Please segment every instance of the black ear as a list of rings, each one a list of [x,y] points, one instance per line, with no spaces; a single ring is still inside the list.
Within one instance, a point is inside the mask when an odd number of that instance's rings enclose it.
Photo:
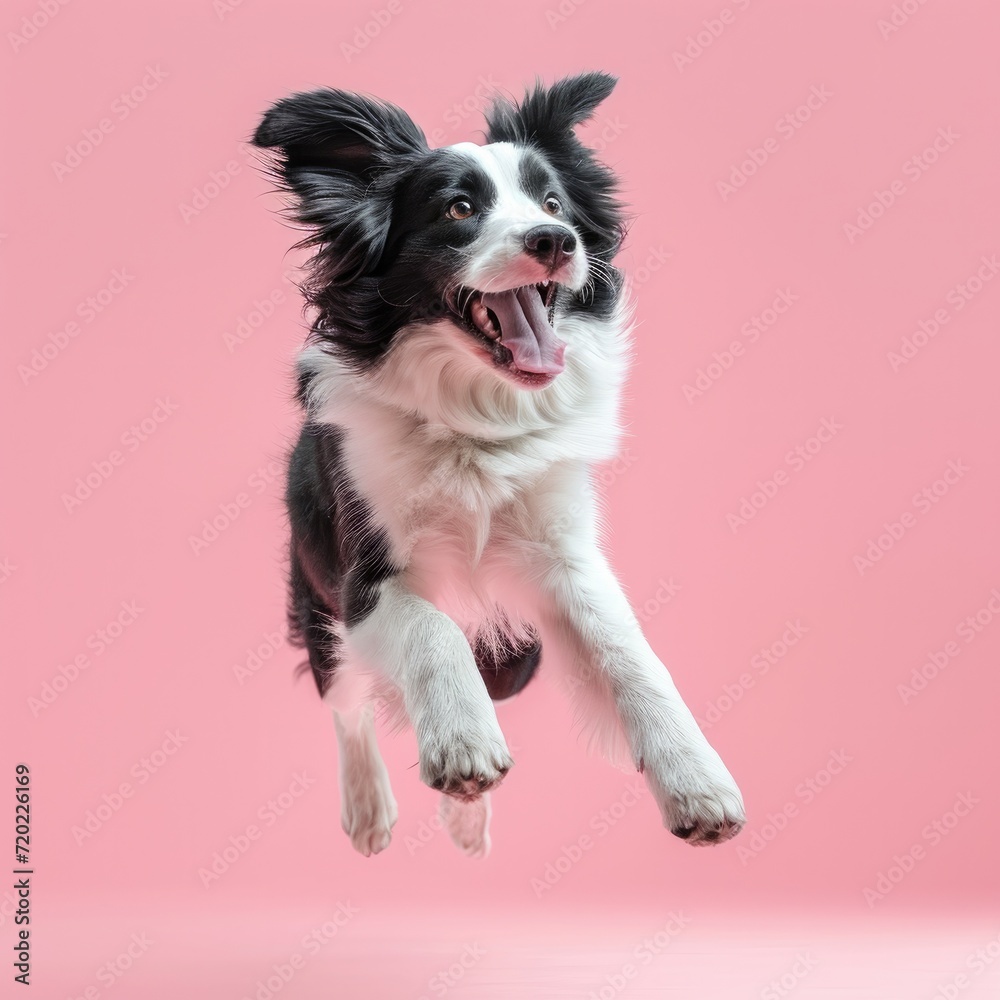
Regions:
[[[294,196],[291,218],[310,229],[302,245],[315,245],[322,248],[312,262],[312,283],[318,287],[351,280],[377,267],[385,248],[391,220],[391,184],[378,184],[378,178],[428,150],[424,134],[401,109],[367,96],[331,89],[322,89],[285,98],[268,110],[252,138],[255,146],[273,151],[270,169],[282,188]]]
[[[576,136],[574,128],[591,117],[598,105],[611,94],[617,81],[615,77],[601,72],[590,72],[560,80],[547,89],[539,81],[519,105],[505,98],[498,99],[487,114],[488,142],[517,142],[529,144],[539,149],[558,172],[572,203],[573,216],[589,253],[609,263],[621,246],[624,234],[622,207],[616,198],[617,178]]]
[[[530,142],[543,145],[562,142],[572,136],[572,129],[591,117],[599,104],[611,94],[617,82],[616,77],[600,72],[590,72],[560,80],[547,89],[538,81],[533,92],[528,92],[520,106],[504,98],[496,101],[487,116],[488,142]]]
[[[422,132],[404,111],[393,105],[363,95],[331,89],[323,89],[307,93],[297,94],[277,102],[265,115],[252,138],[257,147],[281,150],[286,168],[331,168],[357,173],[376,169],[393,157],[425,151],[428,145]]]

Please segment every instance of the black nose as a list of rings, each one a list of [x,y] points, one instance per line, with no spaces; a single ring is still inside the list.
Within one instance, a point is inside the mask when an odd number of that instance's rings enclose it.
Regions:
[[[554,269],[573,253],[576,247],[576,237],[571,231],[561,226],[553,225],[541,225],[531,229],[524,235],[524,245],[527,253]]]

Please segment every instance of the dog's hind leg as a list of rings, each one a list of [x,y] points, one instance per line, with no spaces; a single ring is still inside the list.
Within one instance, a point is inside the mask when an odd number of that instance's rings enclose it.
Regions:
[[[350,545],[358,543],[356,534],[342,532],[344,511],[356,511],[357,503],[336,480],[330,484],[339,459],[339,438],[334,430],[306,426],[290,461],[287,499],[292,528],[289,618],[292,641],[306,647],[318,691],[332,710],[338,740],[342,824],[356,850],[367,856],[386,849],[398,814],[388,775],[377,745],[370,682],[344,648],[341,636],[344,599],[341,560],[345,552],[352,561],[358,557]]]
[[[373,703],[364,690],[364,681],[342,665],[323,699],[332,707],[339,748],[339,775],[342,825],[354,848],[366,857],[383,851],[390,844],[392,828],[398,817],[397,805],[392,792],[387,770],[378,748],[376,738]]]
[[[461,799],[447,795],[442,796],[439,808],[439,815],[453,842],[468,856],[479,859],[484,858],[488,855],[491,845],[489,830],[491,811],[490,792],[486,792],[473,799]]]
[[[356,850],[366,856],[383,851],[390,843],[391,829],[397,818],[397,809],[386,768],[376,742],[373,702],[369,682],[345,657],[332,629],[332,614],[301,582],[293,591],[293,633],[307,648],[314,677],[324,700],[332,708],[339,749],[339,774],[342,825]]]

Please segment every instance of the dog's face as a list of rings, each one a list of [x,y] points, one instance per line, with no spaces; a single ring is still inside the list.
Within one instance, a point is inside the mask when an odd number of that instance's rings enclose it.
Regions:
[[[319,312],[316,329],[330,348],[362,371],[376,367],[398,341],[432,328],[436,350],[452,351],[465,360],[472,356],[493,375],[520,388],[535,389],[549,385],[563,369],[565,344],[559,335],[560,321],[570,313],[609,311],[618,292],[618,276],[611,263],[621,241],[621,212],[614,198],[614,178],[577,139],[573,131],[611,90],[613,79],[589,73],[531,93],[520,106],[499,100],[488,117],[487,145],[461,144],[431,151],[418,127],[399,109],[359,95],[327,89],[282,100],[267,113],[254,138],[256,145],[279,150],[275,171],[296,199],[295,218],[311,230],[305,242],[318,248],[305,290]]]

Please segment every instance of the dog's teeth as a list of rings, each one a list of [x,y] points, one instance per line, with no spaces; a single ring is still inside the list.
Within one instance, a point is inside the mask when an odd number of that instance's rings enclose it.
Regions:
[[[474,323],[481,331],[492,338],[496,338],[498,334],[485,306],[480,299],[475,299],[472,303],[470,311]]]

